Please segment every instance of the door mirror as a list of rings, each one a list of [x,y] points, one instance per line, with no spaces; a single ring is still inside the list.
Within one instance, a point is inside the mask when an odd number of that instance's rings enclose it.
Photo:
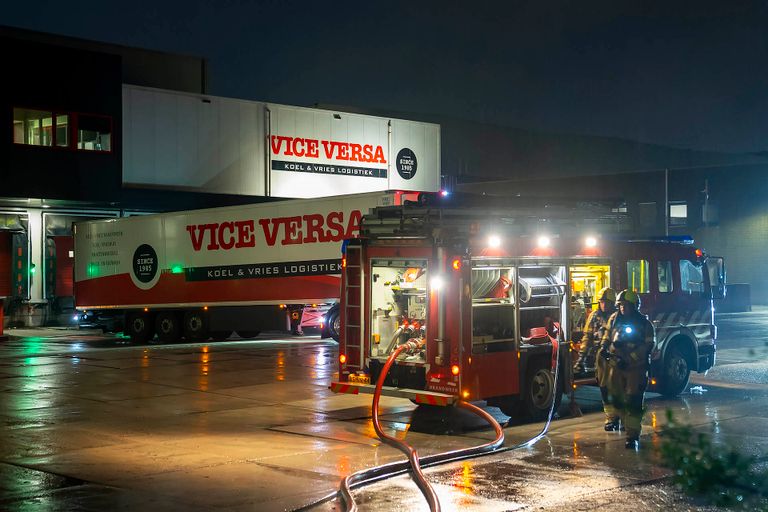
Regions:
[[[712,299],[724,299],[726,295],[726,274],[724,265],[724,261],[722,257],[713,257],[709,256],[706,261],[707,274],[710,288],[710,292]]]

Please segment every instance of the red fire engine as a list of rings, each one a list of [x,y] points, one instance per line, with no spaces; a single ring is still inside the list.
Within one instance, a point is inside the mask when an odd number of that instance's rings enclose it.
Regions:
[[[404,206],[378,208],[362,220],[360,238],[348,241],[342,277],[339,381],[332,384],[332,391],[350,393],[372,392],[384,362],[396,347],[411,340],[418,349],[398,359],[385,379],[384,395],[405,397],[422,404],[449,405],[458,400],[485,400],[511,416],[542,419],[571,380],[568,349],[553,350],[578,343],[580,307],[587,313],[596,306],[596,292],[605,286],[636,289],[642,300],[641,310],[655,324],[657,343],[652,362],[652,390],[675,396],[685,388],[691,371],[703,372],[715,365],[715,330],[712,300],[724,296],[725,276],[722,258],[708,257],[688,239],[620,240],[585,234],[585,218],[566,211],[556,220],[525,212]],[[561,377],[555,390],[555,353],[561,354]],[[607,225],[600,226],[600,217],[594,214],[591,227],[605,234]]]

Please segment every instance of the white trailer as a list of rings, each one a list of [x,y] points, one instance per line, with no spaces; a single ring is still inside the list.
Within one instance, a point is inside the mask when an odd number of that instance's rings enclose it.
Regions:
[[[401,204],[405,194],[398,192],[375,192],[318,199],[297,199],[247,205],[75,223],[75,303],[87,323],[89,316],[110,314],[135,342],[146,342],[156,334],[160,341],[226,339],[234,330],[244,338],[265,330],[299,329],[304,306],[313,305],[314,327],[320,327],[317,305],[334,303],[339,300],[342,240],[358,236],[360,218],[373,207]]]

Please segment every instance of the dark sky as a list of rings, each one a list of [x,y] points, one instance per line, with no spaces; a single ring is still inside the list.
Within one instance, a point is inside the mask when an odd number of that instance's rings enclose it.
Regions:
[[[729,151],[768,151],[768,2],[764,1],[554,1],[353,1],[171,1],[91,2],[14,2],[0,10],[0,24],[158,50],[203,56],[209,59],[212,94],[300,105],[322,103],[439,114],[536,130],[605,135],[690,148]]]

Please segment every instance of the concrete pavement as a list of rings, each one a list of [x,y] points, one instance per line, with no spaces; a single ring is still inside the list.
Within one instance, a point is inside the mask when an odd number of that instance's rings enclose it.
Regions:
[[[371,426],[369,396],[335,395],[326,390],[333,375],[336,345],[311,338],[265,339],[209,344],[134,347],[123,338],[102,338],[96,332],[34,331],[0,344],[0,383],[3,399],[0,410],[4,433],[0,454],[0,509],[49,510],[291,510],[336,490],[341,477],[355,470],[402,459],[400,452],[379,443]],[[549,434],[535,446],[427,470],[428,478],[436,484],[445,510],[480,510],[551,509],[575,505],[586,508],[612,496],[636,508],[639,497],[646,496],[649,509],[700,507],[659,480],[670,474],[659,466],[653,447],[659,445],[666,409],[722,442],[734,443],[750,453],[764,456],[768,450],[768,386],[758,382],[719,381],[707,376],[696,379],[694,390],[673,401],[650,394],[640,453],[625,451],[621,435],[602,432],[598,393],[593,388],[578,391],[585,417],[555,420]],[[382,399],[384,425],[393,435],[404,436],[425,455],[482,443],[492,434],[473,418],[436,416],[433,412],[415,408],[408,400]],[[409,478],[401,477],[356,492],[362,510],[425,510],[426,504]],[[505,428],[508,446],[528,439],[538,432],[540,424]],[[659,489],[651,495],[638,490],[649,483]],[[722,372],[734,371],[741,363],[724,364]],[[757,317],[746,315],[736,326],[747,325]],[[317,510],[333,509],[337,504],[329,501]],[[490,409],[501,420],[507,419],[497,410]]]

